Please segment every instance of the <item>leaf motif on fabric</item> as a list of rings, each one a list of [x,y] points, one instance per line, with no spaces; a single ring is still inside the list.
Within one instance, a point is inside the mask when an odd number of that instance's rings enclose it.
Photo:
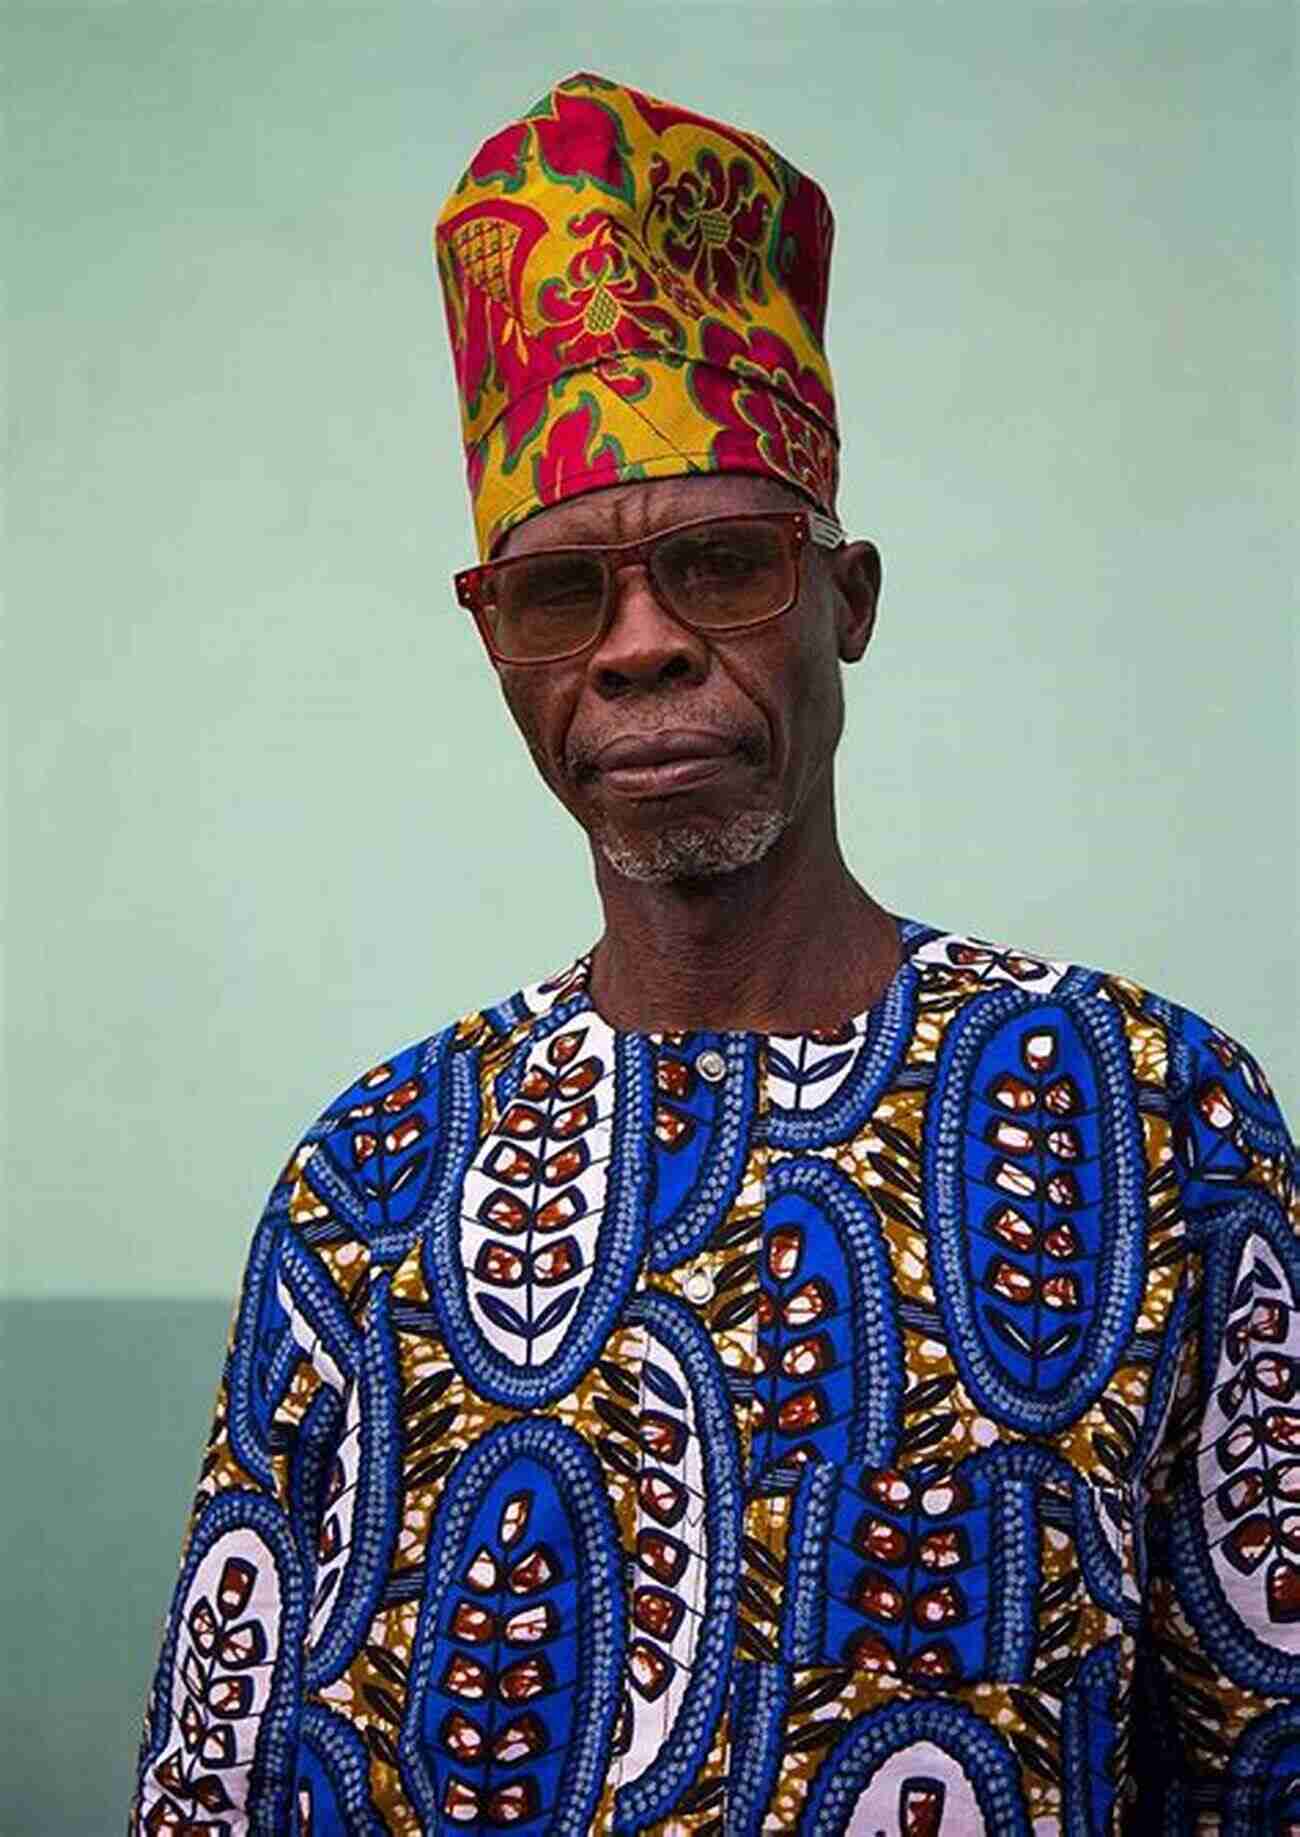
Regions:
[[[524,1382],[558,1358],[571,1323],[580,1318],[582,1296],[602,1275],[602,1246],[614,1107],[613,1039],[609,1029],[588,1014],[577,1014],[571,1022],[533,1041],[502,1102],[498,1119],[480,1143],[465,1176],[457,1232],[463,1285],[470,1317],[494,1359],[520,1372]]]
[[[1060,993],[1049,1003],[1013,984],[1038,981],[1018,964],[982,965],[993,985],[969,1000],[944,1037],[932,1106],[920,1203],[932,1238],[930,1260],[947,1339],[964,1381],[985,1413],[1008,1426],[1048,1433],[1072,1420],[1102,1391],[1137,1317],[1144,1281],[1146,1169],[1133,1095],[1123,1080],[1120,1017],[1088,997]],[[960,1143],[959,1155],[941,1164],[935,1144]]]

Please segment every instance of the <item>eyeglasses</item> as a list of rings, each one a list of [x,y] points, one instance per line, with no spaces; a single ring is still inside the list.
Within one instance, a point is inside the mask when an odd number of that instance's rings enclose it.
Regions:
[[[833,550],[846,540],[838,524],[818,511],[762,512],[695,520],[628,543],[557,548],[483,564],[455,574],[454,584],[459,603],[471,611],[490,654],[501,663],[542,664],[572,657],[599,641],[608,629],[616,606],[616,574],[629,565],[644,565],[660,605],[689,629],[706,635],[752,628],[780,616],[794,604],[799,594],[801,557],[808,542]]]

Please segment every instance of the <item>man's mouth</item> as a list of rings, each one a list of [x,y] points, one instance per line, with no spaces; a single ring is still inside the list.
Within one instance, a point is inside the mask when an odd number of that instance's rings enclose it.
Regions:
[[[590,761],[604,786],[621,796],[637,799],[660,797],[687,792],[722,775],[736,764],[740,755],[734,737],[699,730],[681,729],[647,735],[624,735],[603,745]]]

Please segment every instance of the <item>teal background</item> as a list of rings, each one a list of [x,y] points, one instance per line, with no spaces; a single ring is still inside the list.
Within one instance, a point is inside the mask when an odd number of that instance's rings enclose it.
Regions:
[[[66,1837],[120,1829],[145,1688],[249,1229],[296,1132],[365,1064],[570,959],[599,929],[584,846],[536,784],[446,577],[473,554],[428,229],[476,143],[562,74],[591,67],[760,131],[827,186],[840,224],[828,337],[845,435],[843,517],[886,555],[880,632],[853,673],[839,782],[845,845],[859,876],[895,911],[1127,973],[1204,1012],[1252,1045],[1296,1120],[1294,500],[1294,15],[1289,5],[816,4],[557,7],[553,5],[101,3],[9,7],[9,782],[6,1401],[6,1704],[0,1831]]]

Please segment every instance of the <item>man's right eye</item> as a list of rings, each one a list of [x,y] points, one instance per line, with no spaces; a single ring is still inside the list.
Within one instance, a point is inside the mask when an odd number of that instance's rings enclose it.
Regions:
[[[580,568],[532,571],[517,584],[514,596],[521,605],[540,610],[565,609],[576,606],[588,606],[601,597],[601,580],[589,570]]]

